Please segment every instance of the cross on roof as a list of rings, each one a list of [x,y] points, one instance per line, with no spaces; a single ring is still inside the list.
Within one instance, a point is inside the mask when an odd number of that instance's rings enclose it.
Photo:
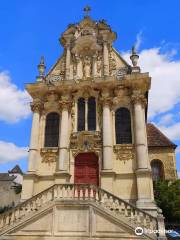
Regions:
[[[88,16],[90,11],[91,11],[91,10],[90,6],[86,6],[84,9],[85,15]]]

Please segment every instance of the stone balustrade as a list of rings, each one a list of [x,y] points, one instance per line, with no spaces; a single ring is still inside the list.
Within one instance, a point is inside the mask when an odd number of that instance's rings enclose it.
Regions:
[[[134,226],[140,226],[147,229],[154,230],[158,230],[158,223],[157,219],[144,211],[137,208],[133,205],[125,201],[102,189],[93,185],[77,184],[57,184],[36,195],[24,202],[20,204],[11,210],[4,213],[0,215],[0,231],[9,226],[21,220],[34,212],[38,211],[40,208],[46,206],[44,205],[53,201],[70,200],[77,201],[75,200],[82,201],[92,201],[109,211],[117,217],[121,219],[121,216],[125,217],[128,221],[130,225]]]

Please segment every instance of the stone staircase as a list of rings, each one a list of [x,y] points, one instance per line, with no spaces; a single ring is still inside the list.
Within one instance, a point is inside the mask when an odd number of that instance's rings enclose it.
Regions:
[[[0,236],[8,232],[8,229],[12,228],[13,225],[17,225],[20,221],[21,222],[29,216],[31,216],[39,211],[46,205],[50,203],[58,201],[67,202],[77,201],[82,202],[91,202],[102,209],[103,209],[114,217],[118,219],[124,218],[128,225],[135,230],[136,227],[141,227],[145,232],[147,228],[150,233],[145,234],[147,239],[166,239],[163,231],[164,229],[164,220],[161,214],[158,215],[157,218],[127,202],[100,188],[92,185],[76,184],[56,184],[34,196],[26,201],[20,204],[11,210],[0,215]],[[153,232],[160,230],[159,235]],[[5,239],[3,238],[0,237],[0,239]]]

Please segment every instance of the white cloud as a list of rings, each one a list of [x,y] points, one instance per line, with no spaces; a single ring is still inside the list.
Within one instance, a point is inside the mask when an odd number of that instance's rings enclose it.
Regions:
[[[0,120],[2,120],[11,123],[16,122],[29,116],[30,112],[29,101],[30,103],[31,99],[27,92],[22,90],[18,89],[16,85],[12,83],[9,74],[6,72],[1,72],[0,75]]]
[[[177,172],[178,179],[180,179],[180,172]]]
[[[180,122],[178,122],[169,126],[157,125],[160,130],[169,138],[172,140],[180,140]]]
[[[180,147],[179,145],[176,149],[176,153],[179,154],[180,152]]]
[[[160,119],[158,123],[158,125],[163,125],[167,126],[170,125],[174,123],[174,118],[173,120],[174,116],[172,113],[168,113],[168,114],[163,115]]]
[[[135,49],[138,50],[142,42],[142,31],[140,31],[136,36],[136,38]]]
[[[173,61],[172,58],[176,52],[174,49],[163,54],[160,52],[161,48],[152,48],[150,49],[145,49],[139,53],[140,58],[139,59],[139,65],[143,72],[149,72],[152,79],[152,83],[150,92],[149,97],[149,117],[152,118],[159,113],[163,113],[173,108],[176,104],[180,102],[180,61]],[[129,53],[124,53],[124,56],[127,61],[129,61]]]
[[[11,162],[19,160],[21,160],[27,157],[28,153],[27,148],[23,147],[19,147],[15,145],[16,144],[10,142],[0,141],[0,164],[5,163]]]

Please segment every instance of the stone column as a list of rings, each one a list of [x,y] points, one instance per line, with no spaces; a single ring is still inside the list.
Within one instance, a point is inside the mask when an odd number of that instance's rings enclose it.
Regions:
[[[69,106],[71,102],[68,100],[61,100],[60,102],[60,106],[62,110],[61,117],[60,135],[59,155],[59,170],[64,171],[62,170],[67,170],[68,151],[69,139]]]
[[[144,109],[145,105],[145,99],[143,95],[134,95],[133,94],[132,99],[134,102],[134,108],[135,126],[135,135],[136,149],[137,161],[137,165],[138,169],[147,169],[148,167],[148,154],[146,140],[147,137],[145,129],[146,128],[145,123],[145,119],[144,117],[145,113]]]
[[[66,66],[65,79],[68,80],[69,80],[70,76],[70,65],[71,57],[70,48],[70,44],[69,42],[66,46]]]
[[[108,42],[106,41],[104,41],[103,46],[103,58],[104,72],[104,76],[108,76],[109,74],[109,55],[108,46]]]
[[[151,172],[149,166],[148,150],[147,143],[146,125],[145,120],[145,109],[146,101],[145,97],[141,94],[134,93],[132,97],[132,101],[134,105],[134,110],[135,136],[136,158],[136,165],[137,189],[138,195],[137,206],[145,209],[154,206],[153,199],[154,201]]]
[[[86,96],[85,101],[85,131],[88,131],[88,99]]]
[[[35,172],[36,170],[36,163],[38,155],[39,142],[39,138],[40,120],[40,112],[42,105],[40,101],[34,101],[31,106],[32,111],[34,112],[33,114],[32,125],[31,134],[30,143],[29,154],[28,167],[28,171],[31,172]]]
[[[103,107],[103,169],[106,170],[112,170],[113,166],[112,159],[113,150],[112,133],[112,122],[111,117],[110,104],[111,102],[109,97],[103,97],[101,101],[102,101]]]

